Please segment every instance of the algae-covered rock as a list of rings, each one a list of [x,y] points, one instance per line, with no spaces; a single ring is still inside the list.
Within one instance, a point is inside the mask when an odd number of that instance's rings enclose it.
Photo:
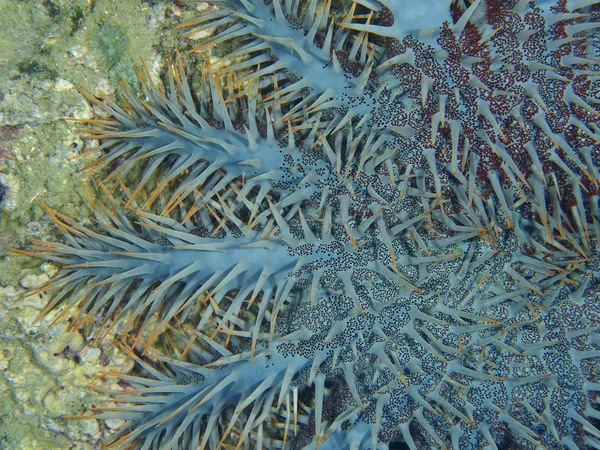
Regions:
[[[36,318],[46,305],[48,297],[42,293],[25,297],[27,291],[21,287],[0,287],[0,306],[2,313],[0,325],[0,435],[4,437],[3,448],[45,448],[50,449],[97,448],[102,437],[110,433],[110,429],[94,420],[66,420],[64,416],[82,414],[85,410],[84,405],[101,403],[104,395],[88,388],[91,383],[104,390],[116,389],[115,379],[98,379],[98,369],[126,372],[131,369],[131,363],[123,364],[124,358],[109,341],[101,348],[90,348],[79,330],[69,331],[69,322],[60,320],[53,326],[49,326],[59,315],[53,312],[34,324]],[[40,275],[27,274],[20,281],[20,285],[38,285],[40,280],[47,277],[44,272]]]

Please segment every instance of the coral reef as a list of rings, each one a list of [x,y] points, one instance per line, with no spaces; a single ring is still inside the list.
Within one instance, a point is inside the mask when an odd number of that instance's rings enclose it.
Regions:
[[[68,449],[99,448],[99,442],[107,437],[112,429],[118,426],[119,422],[99,423],[95,420],[68,421],[63,415],[77,413],[82,406],[101,402],[105,394],[88,388],[93,379],[97,389],[110,390],[119,388],[116,379],[97,380],[98,370],[127,370],[131,363],[124,365],[126,356],[109,342],[99,347],[85,346],[84,336],[79,332],[68,332],[69,324],[63,322],[54,326],[50,326],[58,314],[48,314],[41,325],[32,325],[33,320],[45,306],[46,299],[38,295],[22,299],[27,290],[41,287],[58,269],[49,264],[43,264],[41,275],[28,274],[22,277],[18,286],[0,287],[1,323],[2,345],[0,349],[0,447],[8,449],[63,448]]]
[[[409,448],[600,448],[599,411],[600,336],[599,331],[600,148],[597,31],[600,7],[592,0],[446,0],[428,8],[402,0],[356,0],[334,21],[331,0],[214,0],[202,15],[181,25],[190,39],[213,30],[188,52],[202,52],[217,45],[231,46],[222,57],[203,60],[192,90],[181,57],[172,63],[163,90],[145,70],[140,70],[141,97],[125,80],[122,85],[123,104],[89,95],[97,114],[88,124],[88,137],[100,143],[82,156],[99,153],[84,171],[110,170],[99,184],[105,199],[93,203],[96,220],[85,226],[50,207],[46,209],[65,237],[62,243],[40,241],[23,254],[40,256],[61,266],[60,272],[32,296],[54,289],[54,295],[40,316],[77,306],[71,327],[83,329],[99,343],[116,330],[138,366],[136,374],[109,373],[122,381],[125,389],[112,393],[111,406],[94,408],[92,418],[126,421],[106,443],[122,448],[252,448],[389,449],[402,442]]]

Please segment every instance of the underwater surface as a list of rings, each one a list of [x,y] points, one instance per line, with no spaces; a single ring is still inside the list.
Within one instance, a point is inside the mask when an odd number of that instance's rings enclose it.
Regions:
[[[599,2],[588,0],[352,0],[213,0],[208,2],[75,0],[0,1],[0,315],[0,448],[255,449],[600,449],[600,161]]]

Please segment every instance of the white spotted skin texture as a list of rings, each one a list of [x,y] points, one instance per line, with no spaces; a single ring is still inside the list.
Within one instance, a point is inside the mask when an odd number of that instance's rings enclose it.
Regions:
[[[170,69],[164,90],[144,79],[143,101],[129,88],[125,88],[126,109],[107,102],[98,105],[104,121],[91,123],[102,156],[90,169],[112,168],[106,184],[114,197],[97,207],[99,228],[91,230],[49,211],[67,238],[64,244],[38,244],[39,255],[64,266],[50,287],[63,286],[48,308],[64,303],[80,306],[80,324],[95,320],[99,336],[131,314],[122,332],[135,355],[145,352],[158,358],[135,356],[140,374],[121,376],[130,389],[113,395],[126,406],[101,410],[96,417],[128,421],[109,443],[136,448],[396,449],[402,444],[410,449],[600,449],[600,194],[600,3],[588,0],[443,0],[426,9],[425,2],[358,0],[342,12],[336,2],[316,0],[213,0],[201,17],[184,25],[190,35],[214,28],[214,33],[192,49],[198,51],[226,42],[231,52],[202,65],[200,92],[191,92],[181,60]],[[142,338],[153,316],[161,322],[147,343]],[[168,338],[171,351],[159,346],[161,332]],[[136,181],[127,181],[135,165],[142,173]]]

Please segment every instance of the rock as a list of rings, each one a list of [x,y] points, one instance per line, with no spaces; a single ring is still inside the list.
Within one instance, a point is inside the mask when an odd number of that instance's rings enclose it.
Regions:
[[[56,392],[49,392],[44,399],[43,402],[44,405],[50,415],[56,416],[60,415],[63,409],[63,405],[55,393]]]
[[[73,88],[73,84],[63,78],[60,78],[56,81],[55,88],[58,92],[62,92],[70,90]]]
[[[89,435],[93,437],[95,437],[100,434],[99,433],[99,427],[98,422],[99,421],[90,419],[88,420],[82,420],[80,425],[79,426],[80,430],[84,433]]]
[[[105,421],[105,425],[110,429],[117,429],[123,425],[124,423],[124,421],[119,419],[109,419]]]
[[[5,298],[10,299],[16,297],[18,294],[16,287],[12,286],[10,286],[4,287],[0,286],[0,298],[5,297]]]
[[[46,284],[49,280],[48,275],[44,274],[36,275],[32,274],[28,274],[23,277],[20,281],[21,286],[27,289],[36,289],[41,287]]]
[[[53,277],[58,271],[59,270],[57,266],[51,263],[47,262],[40,266],[40,269],[49,277]]]

